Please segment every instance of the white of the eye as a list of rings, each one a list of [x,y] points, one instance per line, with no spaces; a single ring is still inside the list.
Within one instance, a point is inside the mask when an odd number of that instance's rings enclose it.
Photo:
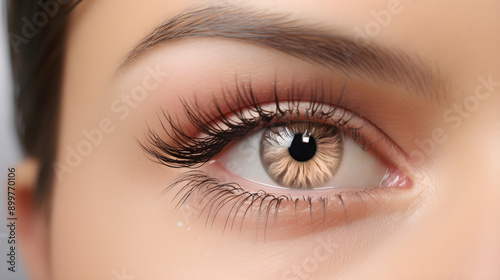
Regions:
[[[375,156],[370,152],[363,150],[361,146],[348,137],[344,137],[344,151],[342,160],[339,168],[331,180],[325,184],[325,186],[348,190],[353,189],[361,189],[380,186],[380,183],[386,174],[387,172],[387,167]]]
[[[348,137],[343,137],[343,156],[338,170],[331,180],[322,186],[316,186],[323,189],[330,188],[350,190],[355,189],[360,189],[372,187],[378,187],[380,183],[387,171],[382,162],[371,153],[362,149],[361,146]],[[260,140],[264,132],[262,130],[248,137],[227,151],[220,158],[220,162],[228,171],[245,179],[265,186],[288,189],[280,186],[268,175],[261,162],[260,155]],[[294,138],[289,137],[285,137],[277,144],[289,147]]]

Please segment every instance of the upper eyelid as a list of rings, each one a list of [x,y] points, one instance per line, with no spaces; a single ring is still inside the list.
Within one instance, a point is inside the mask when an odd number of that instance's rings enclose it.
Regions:
[[[190,101],[184,100],[183,104],[192,125],[182,126],[172,118],[164,111],[168,127],[162,123],[163,130],[167,134],[166,138],[150,128],[148,138],[145,143],[139,142],[146,153],[160,163],[170,167],[182,167],[195,168],[214,158],[232,141],[239,140],[256,129],[261,119],[257,118],[252,119],[254,127],[250,128],[246,125],[240,124],[239,131],[231,130],[224,131],[216,129],[219,121],[229,120],[224,115],[229,114],[237,115],[242,112],[247,112],[249,108],[257,108],[257,112],[265,107],[254,95],[253,87],[249,85],[240,89],[247,89],[233,92],[229,95],[238,100],[228,99],[213,101],[218,110],[208,113],[199,110],[195,99]],[[319,88],[314,87],[310,88],[314,94],[305,98],[299,94],[302,92],[293,88],[287,88],[288,96],[277,96],[280,89],[273,87],[276,93],[272,102],[277,103],[283,102],[293,108],[299,103],[304,105],[304,102],[313,106],[313,110],[320,111],[322,107],[335,111],[339,108],[345,87],[341,87],[342,91],[336,93],[315,91]],[[364,119],[363,125],[369,124],[371,134],[383,135],[381,139],[375,140],[385,143],[376,145],[383,151],[391,151],[387,158],[403,156],[397,166],[406,172],[412,169],[406,163],[408,155],[388,136],[373,124],[361,116],[356,118]],[[349,110],[341,109],[342,117],[335,117],[340,121],[344,121],[358,114]],[[196,138],[199,134],[213,135],[208,138]],[[221,111],[220,106],[227,106],[230,110]],[[352,138],[357,137],[356,131],[352,130]],[[220,135],[226,132],[230,133],[230,137]],[[328,89],[323,87],[323,91],[336,90],[332,88]],[[192,132],[187,133],[184,131],[185,127]],[[361,145],[365,145],[359,139],[356,141]],[[348,117],[343,117],[349,111]],[[288,119],[291,121],[300,119]],[[341,97],[333,97],[337,95]]]

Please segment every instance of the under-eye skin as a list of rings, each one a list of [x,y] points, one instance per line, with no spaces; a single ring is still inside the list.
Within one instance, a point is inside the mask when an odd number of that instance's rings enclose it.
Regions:
[[[277,237],[290,232],[297,234],[340,224],[349,220],[367,217],[389,209],[383,209],[379,206],[392,199],[398,189],[402,191],[412,186],[412,182],[389,157],[400,151],[390,139],[366,119],[339,106],[343,90],[334,104],[325,99],[331,93],[317,92],[304,99],[297,95],[298,91],[289,88],[285,99],[276,91],[281,90],[275,87],[274,102],[260,103],[251,85],[228,94],[233,98],[218,102],[214,97],[214,109],[205,111],[199,109],[195,101],[183,101],[186,116],[192,127],[186,128],[164,111],[161,117],[163,130],[159,132],[149,129],[147,142],[141,143],[142,148],[157,162],[168,167],[193,169],[183,174],[163,191],[177,190],[174,200],[177,210],[187,203],[198,217],[204,217],[206,227],[221,223],[223,230],[250,228],[264,230],[264,237],[271,228]],[[254,164],[263,166],[272,183],[261,182],[257,179],[243,177],[229,168],[224,158],[237,143],[243,143],[256,135],[260,135],[258,149],[259,161]],[[357,182],[335,178],[346,171],[342,169],[343,160],[348,160],[349,155],[344,155],[344,145],[357,146],[357,153],[351,152],[351,163],[353,153],[371,157],[369,166],[364,167],[362,161],[355,175]]]

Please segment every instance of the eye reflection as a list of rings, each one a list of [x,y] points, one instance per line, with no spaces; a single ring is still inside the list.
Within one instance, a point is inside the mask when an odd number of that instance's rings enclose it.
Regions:
[[[308,189],[323,185],[331,179],[339,168],[342,157],[343,147],[342,138],[337,128],[332,126],[318,123],[304,122],[292,122],[266,129],[263,133],[260,144],[260,155],[263,166],[269,176],[277,183],[285,187],[299,189]]]

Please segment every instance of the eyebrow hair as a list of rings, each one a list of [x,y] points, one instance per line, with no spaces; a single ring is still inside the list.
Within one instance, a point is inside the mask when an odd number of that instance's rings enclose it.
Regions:
[[[137,44],[128,54],[120,68],[133,63],[150,51],[165,44],[185,38],[208,37],[237,40],[276,50],[313,63],[317,63],[333,70],[339,70],[348,76],[355,75],[361,78],[367,77],[391,84],[398,84],[410,91],[415,92],[422,96],[433,97],[439,102],[442,97],[446,97],[446,87],[438,68],[425,63],[422,59],[415,55],[410,55],[398,50],[385,48],[370,42],[358,42],[347,37],[331,33],[320,27],[304,23],[287,15],[268,14],[243,7],[237,7],[226,4],[217,4],[208,6],[194,6],[169,19],[157,27]]]

